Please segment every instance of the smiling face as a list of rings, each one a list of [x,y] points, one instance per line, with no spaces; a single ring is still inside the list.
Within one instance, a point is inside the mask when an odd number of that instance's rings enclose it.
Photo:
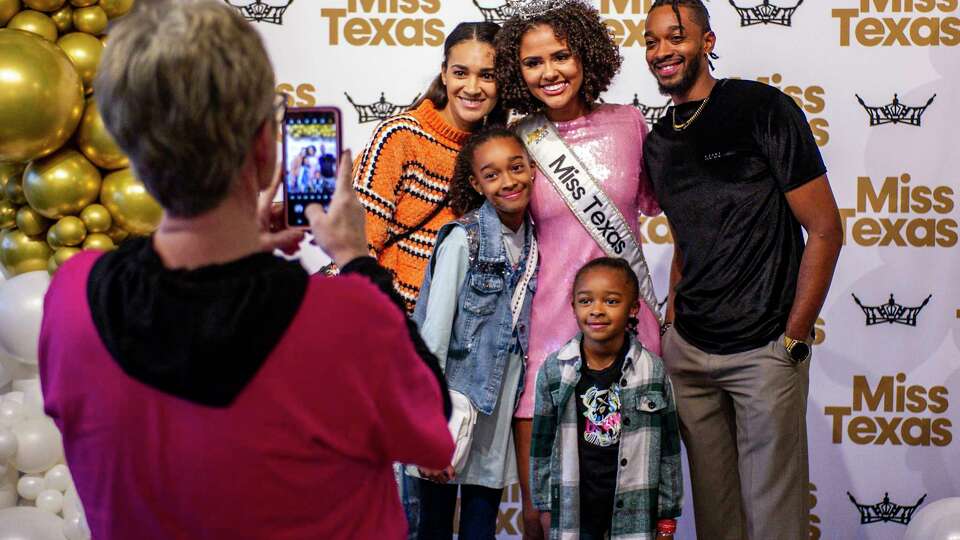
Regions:
[[[441,76],[447,95],[447,104],[441,111],[441,115],[451,124],[463,131],[471,131],[479,125],[496,104],[496,85],[494,75],[494,67],[495,49],[490,44],[475,40],[468,40],[460,43],[450,48]]]
[[[473,173],[469,181],[474,189],[493,205],[503,223],[514,230],[519,228],[530,201],[530,189],[533,181],[534,169],[531,161],[522,145],[514,137],[498,137],[489,140],[476,147],[473,158]]]
[[[613,268],[598,266],[585,271],[576,282],[574,288],[573,306],[578,326],[583,334],[585,344],[608,345],[623,339],[630,318],[637,315],[639,307],[633,287],[623,271]]]
[[[660,92],[673,97],[675,102],[686,101],[686,97],[696,85],[703,84],[711,78],[704,58],[713,50],[716,38],[712,31],[706,31],[691,16],[693,10],[684,6],[679,7],[681,27],[671,7],[661,6],[650,11],[646,23],[645,40],[647,65],[657,80]]]
[[[570,48],[566,40],[558,38],[550,26],[542,24],[530,29],[523,35],[520,46],[520,59],[521,75],[531,94],[545,105],[547,116],[552,120],[559,121],[575,119],[586,112],[586,106],[580,93],[583,82],[582,64]]]

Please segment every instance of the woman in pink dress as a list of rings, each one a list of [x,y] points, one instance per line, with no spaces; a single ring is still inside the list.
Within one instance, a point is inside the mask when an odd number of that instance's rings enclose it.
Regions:
[[[575,0],[555,0],[521,12],[505,24],[497,38],[497,81],[503,105],[521,114],[544,114],[554,125],[557,132],[619,210],[638,243],[638,212],[654,216],[660,213],[651,185],[642,170],[642,145],[648,129],[641,113],[630,105],[597,104],[598,95],[607,89],[623,60],[596,9]],[[537,229],[541,260],[538,289],[534,297],[524,391],[517,409],[515,427],[524,511],[525,538],[543,537],[538,514],[530,502],[528,469],[531,423],[537,371],[547,355],[556,350],[579,331],[571,314],[570,285],[578,268],[588,261],[607,254],[586,230],[542,171],[537,171],[530,207]],[[651,351],[660,355],[659,323],[656,313],[641,300],[637,338]]]

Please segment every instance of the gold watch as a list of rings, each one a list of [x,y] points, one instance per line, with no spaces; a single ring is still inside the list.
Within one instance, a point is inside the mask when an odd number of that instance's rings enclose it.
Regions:
[[[811,346],[807,341],[794,339],[784,335],[783,342],[786,349],[791,359],[796,363],[802,362],[808,359],[811,354]]]

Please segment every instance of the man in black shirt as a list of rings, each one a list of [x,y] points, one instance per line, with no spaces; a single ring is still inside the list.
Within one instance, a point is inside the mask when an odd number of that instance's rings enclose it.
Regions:
[[[697,529],[699,539],[798,539],[808,537],[808,474],[805,416],[812,328],[827,293],[842,243],[841,221],[820,154],[802,111],[791,98],[772,87],[749,81],[713,79],[708,68],[717,36],[710,30],[708,12],[700,0],[655,0],[646,20],[646,58],[662,92],[671,96],[674,106],[654,127],[644,146],[645,166],[660,204],[670,221],[675,242],[662,355],[676,388],[681,430],[690,463]]]

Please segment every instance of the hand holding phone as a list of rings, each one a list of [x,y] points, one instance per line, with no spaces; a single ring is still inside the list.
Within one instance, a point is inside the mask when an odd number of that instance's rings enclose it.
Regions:
[[[341,112],[335,107],[313,107],[309,108],[288,108],[283,123],[283,182],[286,225],[291,228],[305,228],[309,225],[304,211],[310,204],[319,204],[326,208],[330,203],[337,186],[336,178],[337,170],[341,168],[337,157],[342,150]],[[348,160],[345,165],[349,169],[351,164]]]
[[[369,255],[365,231],[365,216],[364,211],[352,188],[351,167],[351,155],[349,151],[344,151],[340,158],[341,167],[337,174],[336,189],[326,210],[318,203],[306,207],[305,213],[318,246],[328,254],[338,266],[342,267],[355,258]]]

